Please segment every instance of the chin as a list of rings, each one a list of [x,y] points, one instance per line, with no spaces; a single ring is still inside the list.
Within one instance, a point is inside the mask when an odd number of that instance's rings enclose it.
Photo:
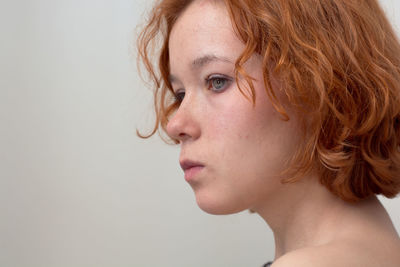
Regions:
[[[240,205],[236,205],[234,201],[228,199],[224,199],[219,198],[208,197],[203,195],[196,194],[196,198],[197,204],[198,205],[200,209],[207,213],[214,215],[228,215],[238,213],[247,209],[249,208],[247,207],[243,207]]]

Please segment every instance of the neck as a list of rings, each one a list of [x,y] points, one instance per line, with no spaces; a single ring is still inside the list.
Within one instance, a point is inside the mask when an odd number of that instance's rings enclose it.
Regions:
[[[293,184],[286,184],[282,186],[282,190],[271,196],[259,206],[252,209],[260,215],[267,223],[271,228],[274,234],[275,242],[275,259],[291,251],[306,247],[326,244],[341,236],[346,236],[345,231],[349,231],[352,226],[363,220],[363,216],[368,216],[370,210],[381,213],[383,208],[375,196],[367,200],[354,204],[347,203],[334,195],[318,182],[317,177],[302,180]]]

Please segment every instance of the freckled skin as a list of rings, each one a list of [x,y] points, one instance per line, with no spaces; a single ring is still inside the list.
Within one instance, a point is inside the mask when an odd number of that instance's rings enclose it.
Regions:
[[[318,180],[318,174],[313,173],[292,184],[281,184],[279,175],[285,168],[286,159],[294,153],[302,135],[296,115],[288,110],[290,121],[283,121],[270,102],[264,89],[260,58],[253,56],[245,66],[247,73],[255,79],[256,107],[242,95],[234,82],[219,92],[212,91],[205,83],[208,76],[216,74],[234,77],[234,65],[230,63],[212,62],[194,71],[191,67],[194,60],[206,55],[215,55],[226,58],[233,63],[243,50],[244,46],[235,35],[227,12],[222,1],[196,0],[181,14],[172,30],[169,42],[170,67],[171,73],[176,78],[172,85],[175,92],[184,89],[185,96],[179,108],[171,118],[167,128],[168,134],[180,141],[181,149],[180,159],[187,159],[203,163],[204,167],[190,183],[195,195],[198,206],[206,212],[213,214],[230,214],[250,209],[258,213],[268,224],[274,233],[275,247],[275,266],[399,266],[400,259],[397,257],[400,246],[398,236],[386,211],[375,196],[357,204],[347,203],[329,192]],[[278,98],[286,102],[283,94],[279,94],[279,83],[274,83]],[[243,89],[244,82],[240,81]]]
[[[234,82],[223,91],[218,93],[207,89],[204,85],[204,77],[211,74],[222,74],[234,78],[234,65],[229,63],[213,62],[196,71],[191,70],[191,61],[205,54],[212,54],[228,57],[233,63],[243,50],[244,46],[234,33],[227,11],[223,5],[210,1],[194,1],[181,15],[172,29],[169,46],[171,73],[179,79],[172,84],[175,90],[184,87],[185,97],[180,107],[171,119],[167,127],[167,133],[181,141],[181,158],[202,162],[206,166],[191,185],[194,191],[199,207],[208,213],[217,214],[228,214],[242,211],[259,205],[274,195],[278,194],[283,186],[278,175],[283,170],[285,159],[292,154],[298,141],[299,131],[296,120],[283,121],[270,103],[263,84],[261,59],[255,55],[245,64],[246,70],[255,80],[256,104],[253,108],[251,101],[245,98]]]

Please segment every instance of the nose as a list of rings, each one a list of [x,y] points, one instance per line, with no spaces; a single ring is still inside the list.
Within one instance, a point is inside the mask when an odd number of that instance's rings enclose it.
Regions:
[[[182,143],[184,141],[197,139],[200,135],[200,129],[198,112],[196,112],[196,106],[194,102],[190,99],[187,94],[183,100],[173,116],[170,119],[166,127],[167,133],[172,138],[177,140]]]

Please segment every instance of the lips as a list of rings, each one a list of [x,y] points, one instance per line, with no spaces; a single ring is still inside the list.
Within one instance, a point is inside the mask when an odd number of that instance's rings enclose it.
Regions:
[[[192,181],[195,177],[204,167],[204,166],[202,163],[189,160],[183,160],[181,161],[180,162],[181,168],[182,168],[185,174],[185,180],[188,182]]]
[[[185,171],[191,168],[196,167],[204,167],[204,165],[198,162],[193,161],[189,160],[182,160],[181,162],[180,160],[180,165],[183,171]]]

